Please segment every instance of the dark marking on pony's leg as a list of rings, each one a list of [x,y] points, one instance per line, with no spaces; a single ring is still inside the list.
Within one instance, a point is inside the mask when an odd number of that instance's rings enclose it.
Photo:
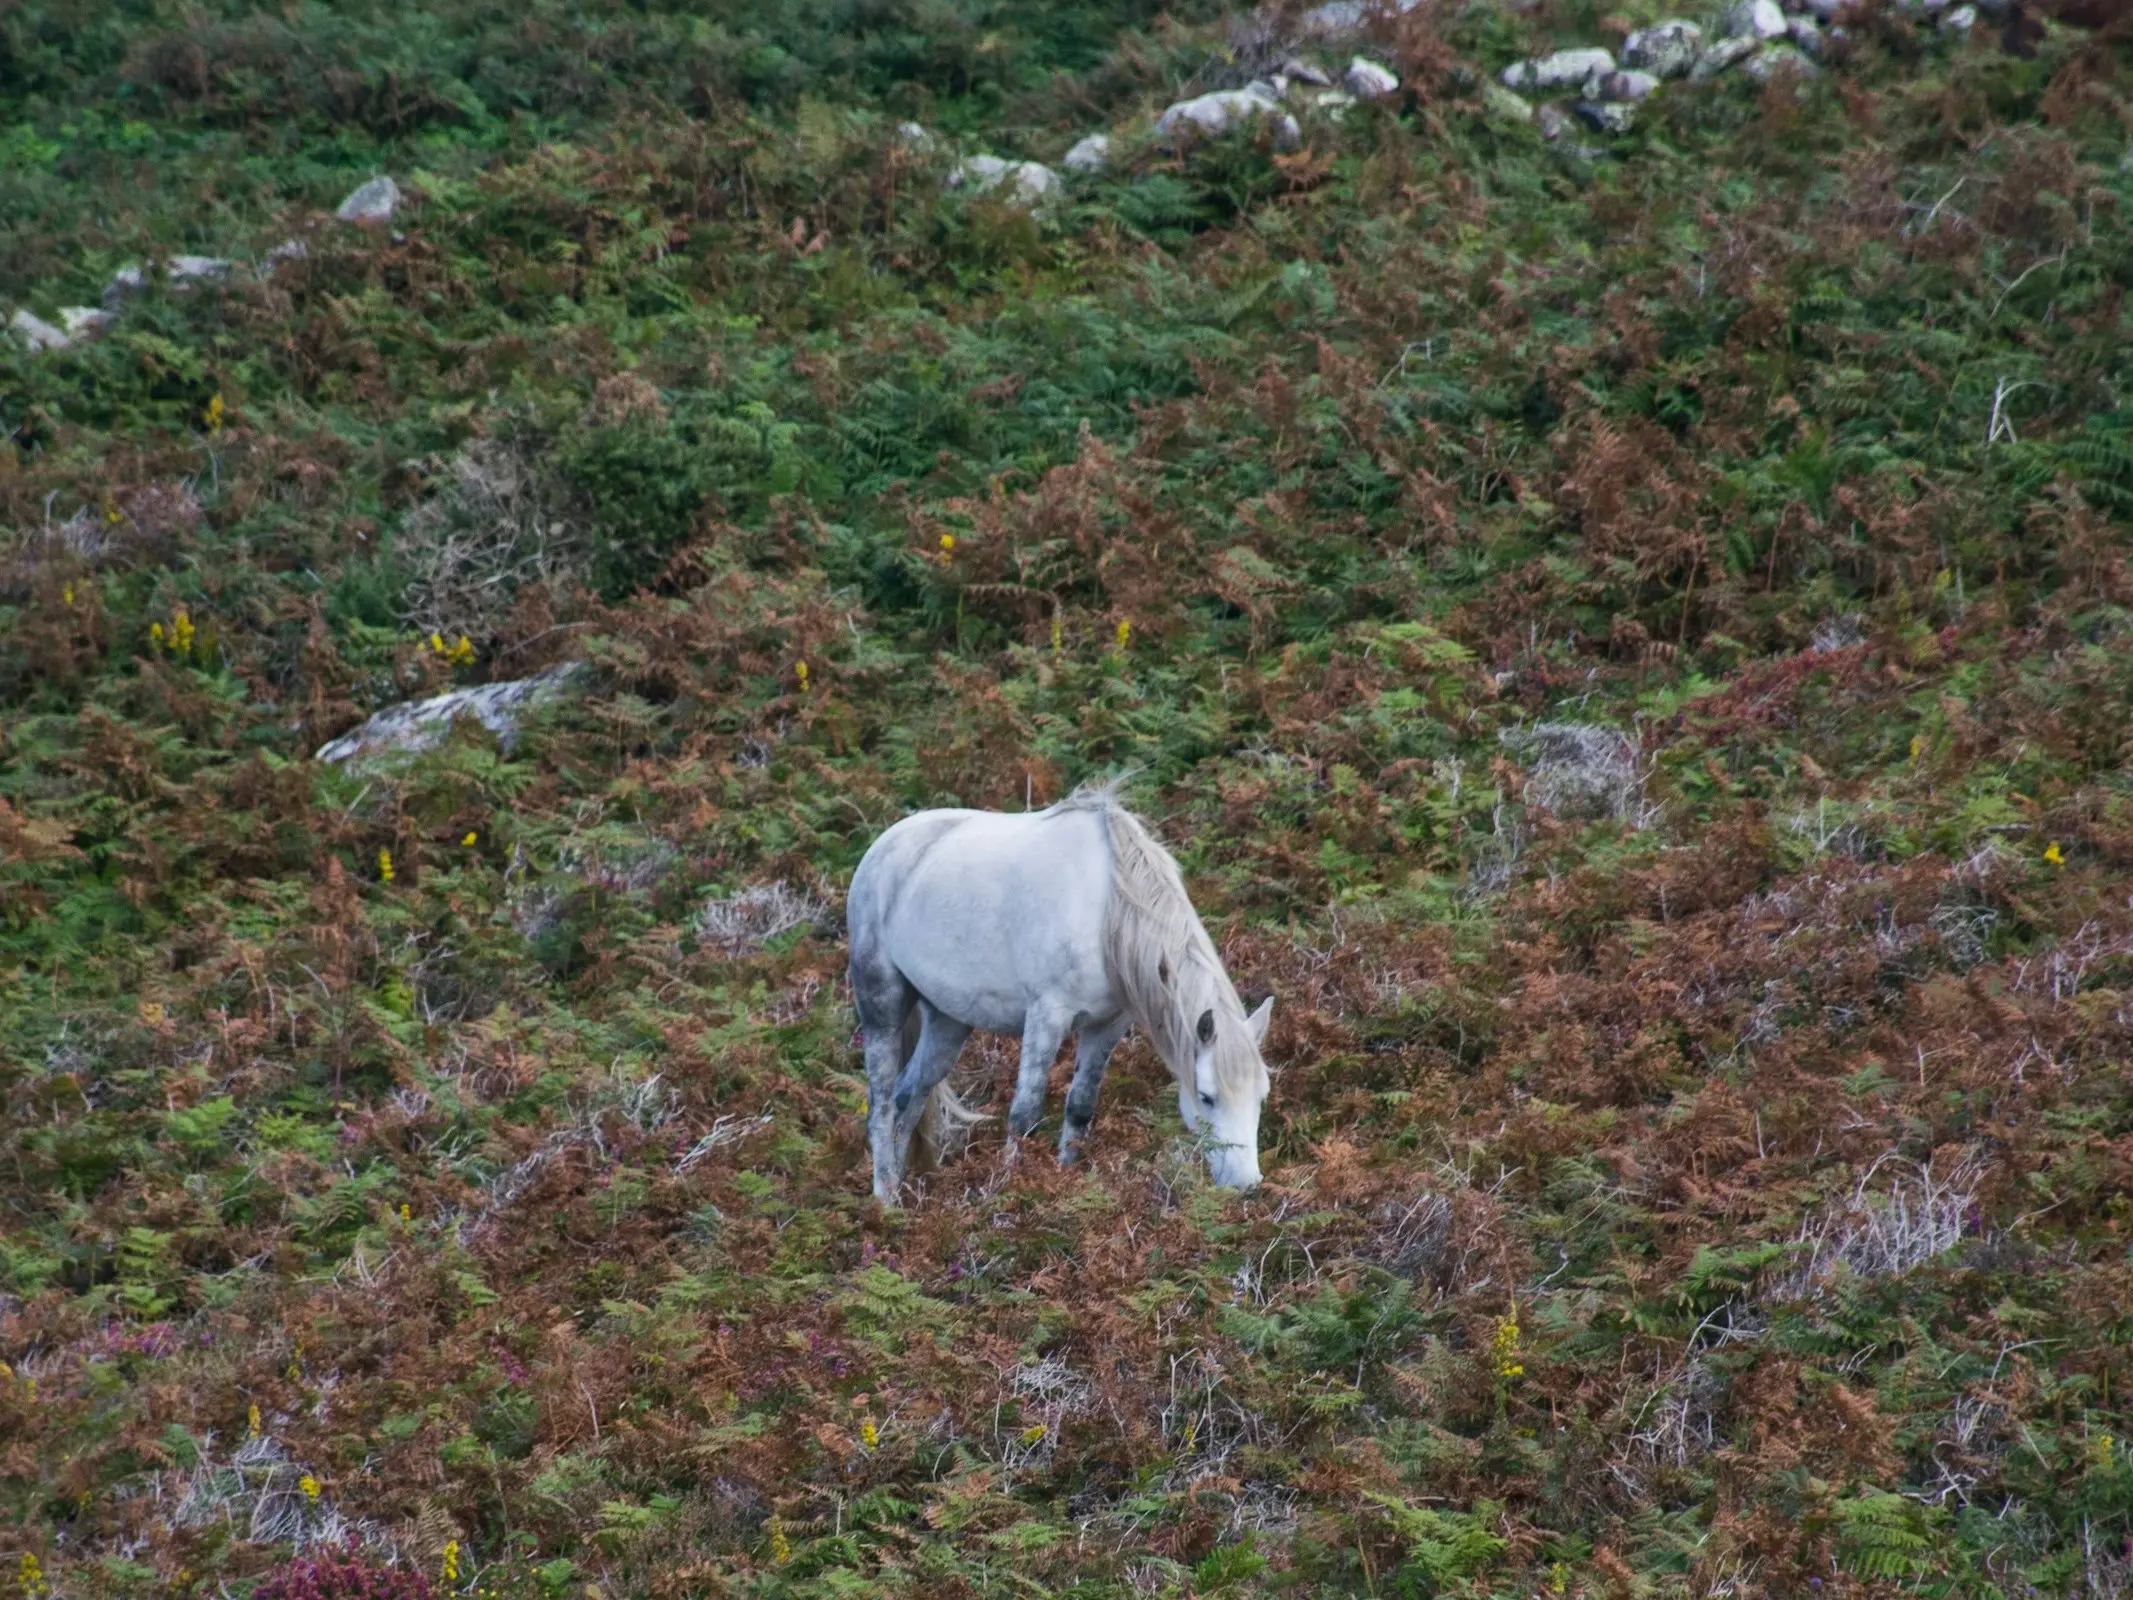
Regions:
[[[918,1041],[893,1090],[894,1138],[901,1172],[926,1098],[948,1074],[969,1035],[970,1027],[946,1015],[921,998],[917,1005],[923,1022]]]
[[[1059,1160],[1067,1165],[1076,1161],[1092,1124],[1109,1059],[1130,1024],[1123,1017],[1084,1029],[1077,1043],[1077,1066],[1066,1101],[1064,1122],[1059,1145]]]

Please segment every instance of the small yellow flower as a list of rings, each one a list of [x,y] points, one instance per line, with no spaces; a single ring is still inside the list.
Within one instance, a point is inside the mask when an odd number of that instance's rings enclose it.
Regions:
[[[322,1486],[315,1477],[307,1473],[300,1478],[299,1487],[308,1502],[316,1504],[320,1496]]]
[[[394,881],[394,870],[392,858],[389,849],[381,847],[377,856],[378,869],[381,882],[389,884]]]
[[[478,842],[478,833],[471,831],[462,838],[462,845],[469,848],[474,847]]]
[[[165,1010],[159,1002],[143,1002],[138,1008],[142,1021],[152,1027],[160,1026],[165,1019]]]
[[[196,631],[187,611],[181,609],[175,614],[170,637],[170,646],[174,654],[183,656],[190,653]]]
[[[404,1224],[411,1223],[411,1209],[408,1203],[402,1202],[398,1209],[399,1219]]]
[[[1026,1445],[1035,1444],[1043,1438],[1046,1432],[1045,1426],[1041,1424],[1035,1424],[1024,1430],[1021,1435],[1022,1442]]]
[[[2044,860],[2055,867],[2064,865],[2064,857],[2059,844],[2055,841],[2048,845],[2043,855]]]
[[[1050,632],[1051,647],[1055,658],[1062,654],[1063,648],[1063,617],[1056,609],[1051,619]]]
[[[460,1545],[456,1539],[446,1542],[441,1554],[441,1572],[443,1580],[447,1583],[455,1583],[459,1577],[459,1557]]]
[[[869,1419],[863,1422],[860,1431],[862,1441],[865,1446],[870,1449],[876,1448],[879,1443],[879,1432],[877,1426],[873,1420]]]
[[[152,643],[157,646],[163,645],[166,638],[166,633],[161,621],[153,622],[149,632]]]
[[[220,430],[224,423],[226,412],[223,396],[218,392],[209,401],[205,411],[205,424],[208,431],[212,433]]]
[[[251,1437],[258,1437],[261,1433],[261,1416],[259,1406],[254,1402],[248,1409],[248,1432]]]
[[[1525,1370],[1518,1360],[1520,1330],[1515,1309],[1497,1323],[1492,1343],[1498,1379],[1507,1380],[1521,1376]]]
[[[2101,1433],[2091,1440],[2087,1452],[2088,1461],[2093,1466],[2100,1468],[2110,1467],[2112,1461],[2116,1441],[2111,1433]]]
[[[473,662],[475,651],[468,636],[462,634],[446,653],[447,662],[455,666],[463,666]]]
[[[939,540],[939,549],[944,556],[951,555],[956,545],[955,535],[948,533],[942,533]]]
[[[20,1559],[18,1570],[18,1583],[24,1600],[42,1600],[50,1594],[50,1587],[45,1579],[38,1559],[34,1553],[25,1551]]]
[[[795,675],[799,689],[804,693],[808,691],[809,685],[809,669],[808,664],[804,659],[797,662],[795,668]]]
[[[63,604],[70,607],[74,604],[75,594],[73,586],[69,584],[63,587]]]
[[[1909,759],[1914,762],[1918,760],[1922,749],[1922,736],[1914,735],[1911,739],[1909,745]]]
[[[446,647],[439,632],[433,631],[429,638],[429,643],[434,653],[442,654],[446,653]]]
[[[1117,625],[1116,632],[1116,643],[1118,651],[1122,653],[1126,650],[1130,641],[1132,626],[1129,619],[1121,619]]]
[[[781,1518],[773,1516],[770,1522],[771,1549],[774,1562],[778,1564],[784,1564],[790,1561],[792,1556],[792,1548]]]
[[[103,498],[102,511],[106,525],[112,525],[122,520],[122,514],[118,508],[112,495],[107,491]]]

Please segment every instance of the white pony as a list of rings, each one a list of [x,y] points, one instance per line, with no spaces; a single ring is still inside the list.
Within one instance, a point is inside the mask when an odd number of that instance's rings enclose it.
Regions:
[[[1058,1155],[1072,1163],[1089,1130],[1109,1057],[1130,1026],[1141,1025],[1176,1080],[1180,1112],[1188,1130],[1208,1129],[1211,1174],[1219,1185],[1249,1189],[1260,1181],[1256,1133],[1270,1080],[1261,1053],[1271,1014],[1271,997],[1249,1016],[1192,906],[1173,858],[1106,787],[1087,788],[1041,812],[1016,814],[944,809],[918,812],[893,825],[871,846],[854,875],[847,901],[851,982],[864,1037],[875,1195],[894,1206],[913,1155],[921,1170],[940,1159],[948,1130],[977,1121],[944,1081],[972,1029],[1021,1036],[1020,1064],[1008,1125],[1016,1138],[1028,1135],[1042,1114],[1048,1074],[1064,1036],[1077,1034],[1076,1068],[1066,1103]]]

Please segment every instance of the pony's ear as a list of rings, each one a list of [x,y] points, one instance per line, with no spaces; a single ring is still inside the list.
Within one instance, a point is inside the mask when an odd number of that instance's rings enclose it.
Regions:
[[[1196,1030],[1198,1042],[1203,1046],[1210,1044],[1213,1040],[1215,1029],[1215,1017],[1212,1009],[1207,1009],[1200,1017]]]
[[[1269,1030],[1273,1003],[1273,998],[1270,994],[1247,1019],[1247,1027],[1256,1049],[1263,1047]]]

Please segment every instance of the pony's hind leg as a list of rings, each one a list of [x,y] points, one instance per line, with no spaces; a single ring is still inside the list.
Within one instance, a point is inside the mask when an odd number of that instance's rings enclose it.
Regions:
[[[904,1173],[904,1146],[895,1139],[894,1093],[902,1069],[915,1044],[916,996],[897,972],[867,973],[855,961],[852,974],[855,1003],[862,1029],[868,1090],[867,1120],[875,1197],[885,1205],[896,1205]]]
[[[893,1095],[893,1140],[899,1185],[908,1160],[913,1135],[926,1100],[934,1088],[947,1076],[972,1029],[920,998],[917,1004],[922,1023],[916,1045],[895,1084]],[[881,1160],[877,1154],[877,1175]]]
[[[1073,1018],[1043,1001],[1031,1006],[1025,1016],[1016,1088],[1010,1107],[1009,1130],[1015,1138],[1025,1137],[1041,1118],[1050,1069]]]
[[[1095,1115],[1101,1086],[1112,1053],[1131,1025],[1123,1012],[1118,1018],[1084,1027],[1077,1040],[1076,1069],[1066,1101],[1065,1114],[1059,1146],[1059,1160],[1066,1165],[1077,1160]]]

